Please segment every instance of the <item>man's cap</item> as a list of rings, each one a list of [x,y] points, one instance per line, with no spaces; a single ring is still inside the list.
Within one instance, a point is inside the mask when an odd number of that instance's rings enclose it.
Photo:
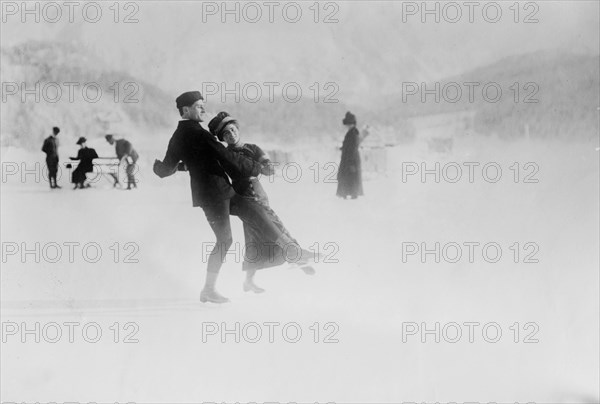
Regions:
[[[196,101],[200,100],[204,100],[204,99],[199,91],[190,91],[182,94],[176,98],[176,105],[178,109],[183,107],[185,106],[189,106],[193,105]]]
[[[106,134],[105,137],[106,140],[109,141],[113,139],[113,135],[111,134]]]
[[[56,127],[54,127],[52,128],[54,133],[57,134],[60,132],[60,128]]]
[[[81,145],[81,144],[86,142],[87,141],[85,137],[80,137],[76,143],[77,145]]]

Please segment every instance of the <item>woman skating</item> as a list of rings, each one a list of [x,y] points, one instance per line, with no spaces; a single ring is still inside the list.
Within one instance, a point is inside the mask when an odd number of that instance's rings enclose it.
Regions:
[[[259,232],[244,224],[244,230],[246,250],[242,268],[246,273],[246,279],[243,286],[245,291],[252,291],[256,293],[261,293],[265,291],[254,283],[254,277],[257,270],[282,264],[287,261],[297,264],[306,274],[314,275],[315,271],[308,263],[309,258],[315,255],[305,249],[291,250],[296,257],[290,257],[290,251],[273,243],[264,242]],[[209,122],[209,131],[220,140],[228,143],[228,148],[267,166],[269,162],[267,155],[257,145],[242,142],[240,136],[239,123],[226,112],[221,112]],[[238,194],[253,200],[264,208],[272,223],[279,231],[283,239],[287,239],[290,246],[297,246],[298,242],[290,234],[274,211],[270,207],[268,197],[257,177],[250,177],[240,174],[231,176],[233,187]]]

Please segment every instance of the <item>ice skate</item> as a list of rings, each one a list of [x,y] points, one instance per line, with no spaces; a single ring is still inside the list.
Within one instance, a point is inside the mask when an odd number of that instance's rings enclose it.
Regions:
[[[301,267],[299,268],[307,275],[311,275],[311,276],[316,274],[316,271],[312,266],[308,265],[299,266]]]
[[[296,269],[296,268],[301,270],[307,275],[314,275],[316,274],[316,270],[310,265],[306,263],[292,263],[291,266],[292,269]]]
[[[229,302],[231,301],[227,298],[221,295],[215,290],[209,290],[203,289],[200,295],[200,300],[202,303],[209,302],[220,304]]]
[[[246,280],[243,285],[243,288],[244,292],[249,292],[251,291],[258,294],[266,292],[264,291],[266,290],[258,286],[252,281],[250,281]]]

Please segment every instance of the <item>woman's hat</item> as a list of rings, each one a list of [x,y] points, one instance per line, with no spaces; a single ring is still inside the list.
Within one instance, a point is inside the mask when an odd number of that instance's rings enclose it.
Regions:
[[[86,142],[87,141],[85,137],[80,137],[76,143],[78,145],[80,145]]]
[[[345,117],[342,122],[345,125],[352,124],[356,124],[356,117],[349,111],[348,111],[345,116]]]
[[[221,141],[223,141],[222,130],[229,124],[233,124],[238,125],[238,122],[226,112],[222,111],[217,114],[209,123],[208,126],[210,133],[217,137]]]

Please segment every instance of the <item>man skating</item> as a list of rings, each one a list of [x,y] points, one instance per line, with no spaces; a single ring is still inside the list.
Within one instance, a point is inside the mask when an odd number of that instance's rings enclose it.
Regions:
[[[182,119],[169,142],[168,148],[163,161],[155,160],[153,171],[161,178],[174,174],[177,170],[179,164],[182,160],[190,173],[193,206],[202,208],[217,240],[208,260],[206,280],[200,298],[202,302],[226,303],[230,300],[217,292],[215,287],[219,272],[226,254],[233,242],[229,214],[238,216],[245,223],[260,232],[265,239],[280,245],[286,245],[290,243],[272,223],[267,216],[263,207],[236,194],[229,181],[226,172],[243,172],[255,177],[265,170],[263,165],[239,154],[228,150],[200,125],[205,112],[203,96],[197,91],[191,91],[178,96],[175,103]],[[299,256],[293,250],[289,256]],[[301,248],[292,244],[292,250]]]

